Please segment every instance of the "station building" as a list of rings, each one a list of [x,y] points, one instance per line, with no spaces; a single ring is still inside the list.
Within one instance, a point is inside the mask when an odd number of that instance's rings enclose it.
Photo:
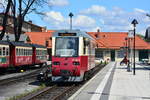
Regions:
[[[97,41],[96,44],[96,58],[101,60],[108,61],[119,61],[123,60],[124,56],[131,58],[133,57],[133,40],[132,38],[128,38],[128,32],[102,32],[96,31],[98,32],[88,32],[86,33],[90,35]],[[48,51],[49,59],[50,61],[51,59],[51,43],[52,43],[51,39],[52,39],[51,37],[54,31],[55,30],[48,30],[44,32],[26,32],[29,38],[28,41],[30,43],[34,43],[46,46]],[[135,44],[135,58],[136,62],[140,61],[143,59],[149,60],[150,63],[150,44],[149,44],[143,40],[140,36],[136,35],[135,38],[136,43]]]
[[[101,32],[97,31],[99,32],[88,32],[88,34],[92,36],[99,44],[97,49],[96,50],[96,58],[102,59],[106,61],[121,61],[126,56],[130,59],[132,60],[133,56],[133,38],[128,38],[128,32]],[[140,36],[136,35],[135,38],[135,61],[138,62],[143,60],[148,60],[150,63],[150,44],[144,41]]]

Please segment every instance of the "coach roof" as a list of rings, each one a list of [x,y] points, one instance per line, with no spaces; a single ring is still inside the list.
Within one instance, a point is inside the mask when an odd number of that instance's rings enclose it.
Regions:
[[[33,47],[38,48],[47,48],[45,46],[36,44],[32,44]]]
[[[7,45],[11,44],[7,41],[0,41],[0,44]]]
[[[28,43],[18,42],[9,42],[14,46],[19,46],[28,47],[32,47],[32,45]]]

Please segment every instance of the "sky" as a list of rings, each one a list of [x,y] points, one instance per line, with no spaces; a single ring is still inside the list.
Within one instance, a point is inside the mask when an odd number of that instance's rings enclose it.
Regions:
[[[150,8],[149,3],[150,5],[150,0],[49,0],[48,3],[49,7],[43,6],[40,10],[46,15],[44,16],[37,15],[33,13],[26,16],[26,20],[32,20],[34,24],[36,24],[40,26],[43,26],[50,30],[63,29],[68,29],[70,28],[69,17],[69,13],[72,12],[74,16],[72,17],[73,29],[79,29],[81,30],[90,32],[95,31],[98,29],[103,32],[128,32],[128,30],[132,30],[133,28],[131,24],[131,23],[133,19],[137,19],[138,23],[139,23],[136,28],[137,33],[140,34],[145,35],[145,32],[146,28],[150,26],[150,17],[146,17],[146,13],[150,14]]]

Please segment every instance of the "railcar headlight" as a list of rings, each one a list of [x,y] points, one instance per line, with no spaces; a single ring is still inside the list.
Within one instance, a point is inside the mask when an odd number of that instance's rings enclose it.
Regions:
[[[78,62],[73,62],[73,65],[80,65],[80,63]]]
[[[53,62],[53,65],[60,65],[60,62]]]

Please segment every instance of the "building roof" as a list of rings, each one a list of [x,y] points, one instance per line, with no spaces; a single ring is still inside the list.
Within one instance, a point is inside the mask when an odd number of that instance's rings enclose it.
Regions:
[[[52,33],[55,31],[50,31],[52,32],[28,32],[24,33],[27,34],[31,42],[32,43],[41,45],[46,46],[46,40],[48,43],[47,48],[51,48],[52,46],[52,39],[51,41]]]
[[[126,38],[128,37],[128,33],[126,32],[88,32],[88,34],[89,34],[96,39],[99,43],[99,48],[110,49],[119,49],[126,46],[126,43],[129,43],[129,42],[127,42]],[[150,45],[138,36],[136,34],[135,39],[136,43],[135,44],[135,48],[138,49],[150,49]],[[133,45],[133,39],[131,40],[130,38],[130,41],[132,41],[132,43],[130,42],[130,45],[134,46]]]
[[[128,36],[128,32],[86,32],[96,40],[96,45],[97,43],[98,48],[107,49],[120,49],[126,46],[126,42],[127,44],[129,43],[126,39]],[[52,38],[52,33],[56,31],[53,30],[50,30],[46,32],[26,32],[26,33],[28,36],[31,42],[32,43],[41,45],[46,46],[46,41],[48,41],[48,45],[47,48],[51,48],[52,47],[52,43],[51,36]],[[136,44],[135,42],[135,48],[138,49],[150,49],[150,44],[149,44],[142,39],[142,38],[137,35],[135,37]],[[130,46],[134,47],[133,46],[133,39],[130,39]]]

